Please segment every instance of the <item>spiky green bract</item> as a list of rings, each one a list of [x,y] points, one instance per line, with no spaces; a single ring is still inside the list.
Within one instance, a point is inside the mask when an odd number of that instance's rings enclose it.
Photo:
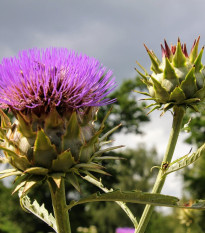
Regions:
[[[161,44],[162,52],[162,62],[157,58],[153,51],[149,50],[145,45],[145,47],[149,56],[151,60],[151,68],[152,74],[149,75],[147,71],[140,65],[139,66],[144,69],[145,74],[141,73],[138,69],[136,69],[138,73],[142,76],[142,80],[147,86],[149,93],[145,93],[150,97],[148,100],[153,100],[156,102],[151,106],[154,106],[154,109],[163,109],[164,112],[172,108],[176,105],[184,105],[185,107],[189,107],[197,111],[197,105],[202,102],[205,98],[205,68],[202,62],[202,57],[204,46],[198,54],[199,37],[196,41],[195,39],[193,46],[189,55],[187,54],[186,44],[181,44],[179,38],[177,45],[172,45],[170,49],[166,41],[164,48]]]
[[[52,179],[58,187],[62,178],[67,179],[79,192],[80,190],[77,177],[94,172],[102,174],[108,174],[103,170],[104,168],[101,164],[103,157],[101,147],[105,144],[106,139],[113,130],[103,135],[104,123],[109,114],[106,115],[100,127],[97,130],[94,124],[97,117],[97,107],[90,107],[79,110],[68,111],[60,115],[55,107],[49,113],[38,116],[34,111],[24,112],[12,109],[18,121],[12,124],[4,112],[0,110],[1,116],[1,125],[0,132],[1,140],[0,149],[2,149],[7,159],[14,169],[5,171],[5,173],[1,178],[11,175],[16,175],[21,177],[21,181],[13,192],[17,191],[21,188],[24,188],[22,193],[26,193],[37,183],[48,179]],[[106,149],[108,151],[116,148],[111,147]]]

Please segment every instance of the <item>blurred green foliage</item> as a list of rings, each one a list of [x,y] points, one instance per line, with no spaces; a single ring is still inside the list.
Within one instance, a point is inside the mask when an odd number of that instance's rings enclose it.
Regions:
[[[201,157],[194,163],[193,167],[189,167],[184,170],[184,175],[185,187],[187,192],[186,195],[191,197],[193,200],[196,199],[205,199],[205,166],[205,157]],[[190,132],[187,136],[186,141],[188,143],[192,145],[192,146],[196,146],[198,147],[205,143],[205,112],[204,107],[200,108],[200,112],[194,112],[189,110],[187,113],[185,121],[189,121],[187,120],[191,118],[191,120],[189,124]],[[205,212],[200,212],[201,214],[200,218],[198,217],[194,219],[193,220],[193,224],[199,223],[200,228],[201,226],[202,232],[205,232],[205,222],[204,220],[205,216]],[[196,210],[196,214],[198,214]]]

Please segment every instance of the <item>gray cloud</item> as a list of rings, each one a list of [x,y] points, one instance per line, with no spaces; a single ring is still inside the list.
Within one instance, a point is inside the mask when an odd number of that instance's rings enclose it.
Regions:
[[[5,56],[10,56],[14,55],[20,50],[35,47],[41,47],[58,46],[70,48],[97,58],[114,71],[119,83],[124,78],[134,77],[136,74],[134,70],[136,59],[146,67],[150,66],[143,45],[144,42],[160,56],[160,44],[165,37],[170,42],[176,43],[178,35],[190,46],[194,39],[200,34],[203,42],[205,39],[205,30],[202,28],[205,20],[204,8],[205,4],[203,0],[188,1],[186,0],[173,0],[165,3],[164,0],[146,0],[142,1],[130,0],[106,0],[102,1],[90,0],[58,0],[20,0],[16,1],[11,0],[1,1],[0,14],[0,26],[1,30],[0,43],[0,59]]]

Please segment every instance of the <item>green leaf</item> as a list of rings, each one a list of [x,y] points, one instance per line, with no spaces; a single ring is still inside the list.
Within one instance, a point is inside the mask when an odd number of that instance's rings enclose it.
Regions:
[[[162,71],[159,66],[160,66],[159,60],[156,58],[155,54],[154,54],[149,50],[145,44],[144,45],[149,56],[151,61],[151,70],[155,72],[156,74],[161,73],[162,73]]]
[[[7,173],[1,176],[0,175],[0,179],[1,179],[11,176],[18,176],[22,174],[23,173],[19,171],[15,171],[13,172]]]
[[[55,149],[55,146],[51,144],[51,142],[47,135],[44,133],[43,129],[42,129],[37,132],[37,136],[36,140],[34,144],[34,163],[38,166],[42,166],[48,168],[50,168],[52,164],[52,161],[57,158],[57,153]]]
[[[180,201],[177,197],[165,195],[161,194],[147,193],[140,191],[122,191],[119,190],[101,194],[98,192],[91,195],[85,198],[83,198],[78,201],[71,201],[67,208],[69,210],[75,206],[81,204],[83,204],[93,202],[106,201],[117,202],[115,201],[129,203],[146,204],[158,206],[163,206],[181,208],[186,209],[205,210],[205,200],[195,200],[195,202],[188,202]],[[188,203],[194,203],[192,204],[186,204]]]
[[[95,151],[95,145],[98,141],[99,137],[100,132],[101,133],[100,129],[91,139],[80,148],[79,158],[81,162],[88,162],[90,158],[93,154]]]
[[[199,72],[203,67],[203,66],[202,62],[201,62],[204,49],[204,48],[203,46],[198,56],[194,62],[195,66],[195,72]]]
[[[104,167],[99,164],[95,163],[91,163],[93,162],[89,163],[81,163],[76,165],[75,168],[79,168],[77,169],[81,168],[86,169],[91,169],[89,168],[94,169],[103,169]]]
[[[107,160],[122,160],[126,158],[119,157],[115,156],[117,157],[113,156],[104,156],[100,157],[96,157],[93,159],[98,161]]]
[[[166,103],[169,99],[169,94],[165,88],[163,87],[162,86],[159,81],[154,78],[155,77],[150,76],[153,82],[153,86],[155,93],[155,98],[156,98],[158,102],[162,103]]]
[[[58,188],[60,188],[62,177],[66,176],[63,174],[65,173],[53,173],[50,175],[48,176],[51,177],[55,183]]]
[[[193,67],[192,67],[187,74],[185,78],[182,82],[180,88],[181,86],[181,88],[185,94],[187,98],[192,98],[196,92],[197,91],[197,87],[196,80],[194,72],[195,72],[195,68]]]
[[[205,84],[204,82],[204,86],[195,93],[193,97],[195,97],[201,99],[201,100],[204,99],[205,95]]]
[[[66,176],[66,178],[77,191],[80,192],[80,186],[78,180],[78,179],[74,173],[68,173]]]
[[[14,152],[12,150],[5,148],[7,147],[0,146],[0,149],[4,151],[6,153],[7,157],[9,157],[11,159],[10,162],[14,167],[18,168],[18,169],[23,171],[30,167],[30,164],[28,160],[25,156],[19,155],[18,155]]]
[[[55,219],[51,213],[49,214],[47,210],[45,208],[44,204],[41,205],[41,207],[35,199],[33,203],[31,203],[30,198],[26,195],[22,195],[21,191],[19,194],[20,200],[22,207],[39,218],[46,223],[51,227],[52,227],[55,232],[57,232],[56,220]]]
[[[98,155],[102,155],[103,153],[111,151],[117,149],[124,147],[125,146],[121,145],[119,146],[115,146],[111,147],[101,150],[98,151],[94,153],[93,158],[92,156],[91,161],[93,159]]]
[[[32,167],[27,169],[23,172],[26,173],[40,175],[44,175],[48,174],[49,170],[45,168],[39,167]]]
[[[32,175],[24,181],[26,181],[26,182],[24,186],[23,185],[23,189],[22,193],[25,194],[29,192],[29,190],[40,182],[43,181],[44,177],[42,176],[36,176]]]
[[[162,84],[162,86],[166,87],[166,90],[172,91],[175,87],[179,85],[179,79],[178,79],[174,69],[171,64],[168,58],[165,58],[165,66],[163,79]]]
[[[5,129],[10,128],[11,128],[11,123],[9,117],[1,110],[3,109],[0,109],[1,121],[1,128],[7,128]]]
[[[112,175],[103,170],[99,169],[91,168],[86,169],[91,172],[99,173],[100,174],[110,176]],[[84,173],[84,170],[80,170],[81,173]]]
[[[188,154],[172,162],[169,168],[165,171],[164,175],[167,175],[171,173],[181,169],[188,166],[193,163],[200,157],[204,155],[205,155],[205,142],[197,151],[190,155]]]
[[[189,58],[191,62],[191,64],[192,62],[193,64],[196,59],[198,55],[198,48],[200,36],[197,38],[198,39],[194,41],[194,43],[193,47],[189,56]]]
[[[52,165],[52,169],[53,171],[62,172],[68,172],[71,167],[76,164],[76,163],[69,149],[66,151],[65,151],[59,155],[58,155],[57,159],[53,160]]]
[[[4,174],[14,172],[18,171],[15,169],[5,169],[7,170],[0,171],[0,174]]]
[[[134,92],[145,95],[150,97],[150,94],[146,92],[143,92],[134,90]]]
[[[34,133],[32,129],[31,124],[28,123],[20,113],[20,111],[18,115],[17,113],[17,118],[19,123],[18,128],[18,129],[24,136],[28,138],[32,138],[35,137],[36,134]]]
[[[68,123],[66,127],[66,132],[62,140],[62,147],[63,151],[70,149],[71,152],[75,159],[76,160],[78,160],[80,147],[84,144],[84,140],[81,136],[80,129],[80,125],[79,125],[76,112],[73,112]]]
[[[140,76],[142,77],[141,81],[148,86],[152,85],[148,79],[147,75],[146,77],[147,74],[145,75],[142,73],[136,68],[135,69]],[[138,63],[138,65],[139,65],[139,64]]]
[[[191,104],[200,102],[200,99],[198,98],[191,98],[183,101],[185,102],[183,103],[187,104]]]
[[[116,190],[118,191],[114,191],[106,193],[100,194],[102,193],[95,193],[85,198],[83,198],[78,201],[72,201],[68,206],[68,210],[77,205],[86,203],[90,202],[107,201],[117,201],[133,203],[144,204],[149,204],[153,205],[177,207],[177,202],[178,204],[179,199],[175,197],[159,194],[146,193],[139,191],[124,191]]]
[[[121,127],[122,124],[120,124],[116,126],[103,135],[100,139],[99,137],[99,141],[101,142],[107,139],[108,136],[110,135],[120,127]]]
[[[173,65],[178,68],[183,67],[184,67],[186,62],[186,58],[182,51],[181,45],[180,41],[178,41],[175,54],[174,53],[173,60]]]
[[[186,98],[186,97],[183,91],[180,87],[176,87],[172,92],[170,95],[170,101],[174,101],[175,103],[179,103],[183,102]]]
[[[87,173],[85,177],[80,176],[83,178],[83,179],[98,187],[98,188],[102,190],[106,193],[113,191],[111,188],[110,190],[105,187],[104,186],[101,181],[102,180],[98,181],[98,179],[88,172]],[[133,223],[133,224],[136,229],[138,225],[138,221],[137,221],[135,216],[133,215],[131,211],[124,202],[118,201],[115,202],[124,210],[124,211]]]

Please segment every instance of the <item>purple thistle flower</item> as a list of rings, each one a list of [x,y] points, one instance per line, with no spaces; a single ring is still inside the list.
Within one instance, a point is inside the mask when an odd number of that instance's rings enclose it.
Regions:
[[[134,233],[135,231],[135,229],[134,228],[130,228],[126,227],[124,228],[118,228],[116,229],[116,233]]]
[[[37,108],[50,109],[54,107],[65,110],[72,109],[78,109],[83,107],[100,106],[112,103],[116,100],[113,99],[105,98],[116,86],[111,70],[106,71],[106,68],[95,59],[87,56],[76,53],[63,48],[58,48],[38,49],[34,48],[20,52],[17,57],[4,58],[0,66],[0,104],[1,108],[5,108],[9,107],[17,110],[21,110]]]

